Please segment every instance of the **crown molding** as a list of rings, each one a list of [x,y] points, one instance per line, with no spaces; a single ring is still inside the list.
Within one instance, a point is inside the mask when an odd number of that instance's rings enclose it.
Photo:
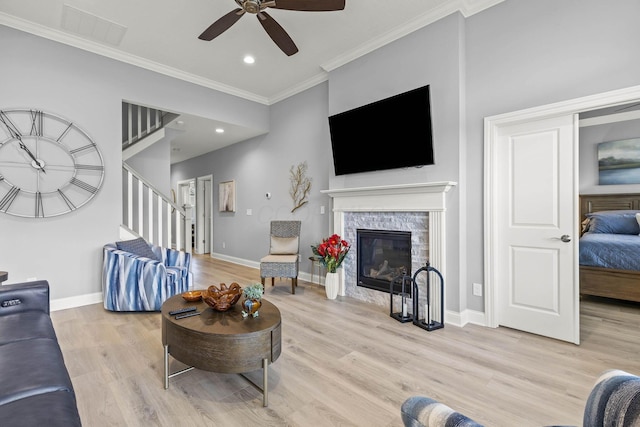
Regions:
[[[418,16],[407,23],[393,29],[361,45],[356,48],[325,63],[321,64],[321,68],[327,72],[331,71],[394,41],[437,21],[455,12],[460,12],[465,18],[491,7],[504,1],[505,0],[456,0],[448,2],[444,2],[440,6],[425,14]]]
[[[178,79],[262,104],[269,105],[268,98],[208,79],[152,61],[85,39],[60,31],[55,30],[27,21],[0,12],[0,24],[44,38],[64,44],[109,58]]]
[[[321,71],[321,72],[302,82],[298,84],[294,85],[270,98],[269,99],[269,105],[271,105],[317,85],[328,80],[328,73]]]

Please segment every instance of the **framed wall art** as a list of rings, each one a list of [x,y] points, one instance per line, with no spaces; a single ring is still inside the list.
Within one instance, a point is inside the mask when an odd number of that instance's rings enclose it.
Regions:
[[[235,197],[235,180],[220,182],[219,187],[219,212],[235,212],[236,208]]]
[[[610,141],[598,144],[598,165],[599,185],[640,184],[640,138],[629,139]]]

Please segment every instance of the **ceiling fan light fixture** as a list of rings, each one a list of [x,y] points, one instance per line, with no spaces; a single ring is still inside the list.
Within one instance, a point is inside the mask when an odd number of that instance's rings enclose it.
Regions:
[[[244,0],[242,3],[242,8],[243,8],[245,12],[249,13],[256,14],[261,11],[261,1],[259,0]]]

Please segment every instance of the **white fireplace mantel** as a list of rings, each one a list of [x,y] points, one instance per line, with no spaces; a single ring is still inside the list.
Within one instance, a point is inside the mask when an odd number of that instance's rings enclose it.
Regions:
[[[344,225],[344,212],[429,212],[429,257],[432,265],[446,266],[445,259],[445,231],[446,193],[458,183],[443,180],[442,182],[419,183],[365,187],[322,190],[321,193],[329,195],[333,200],[333,209],[334,215],[333,232],[342,236],[345,234]],[[344,272],[340,272],[340,280],[339,295],[345,296]],[[444,274],[443,269],[439,270]]]
[[[447,181],[439,182],[404,184],[381,186],[333,189],[320,191],[333,198],[333,211],[376,211],[381,212],[385,211],[402,212],[444,211],[446,207],[444,195],[458,183]]]

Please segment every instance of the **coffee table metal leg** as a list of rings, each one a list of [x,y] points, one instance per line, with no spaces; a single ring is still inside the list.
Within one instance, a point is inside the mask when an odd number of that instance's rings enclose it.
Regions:
[[[164,386],[165,390],[168,389],[169,385],[169,372],[168,349],[168,345],[164,345]]]
[[[268,405],[268,359],[264,357],[263,362],[263,407],[267,407]]]
[[[263,369],[263,373],[262,386],[258,385],[247,376],[243,373],[238,374],[247,380],[252,386],[263,394],[263,407],[268,407],[268,363],[269,361],[267,357],[262,360]]]
[[[169,374],[169,356],[168,345],[164,345],[164,386],[165,390],[169,388],[169,379],[181,374],[188,372],[196,368],[193,367],[188,367],[176,372]]]

